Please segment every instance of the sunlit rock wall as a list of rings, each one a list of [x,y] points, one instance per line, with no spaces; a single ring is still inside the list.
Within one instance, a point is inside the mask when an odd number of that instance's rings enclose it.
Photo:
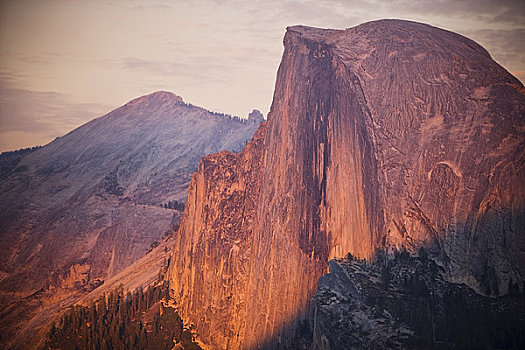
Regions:
[[[393,20],[367,23],[344,31],[289,27],[284,40],[285,48],[278,74],[272,107],[267,121],[240,154],[222,153],[203,158],[190,186],[187,205],[174,253],[169,279],[182,316],[191,322],[201,342],[211,349],[285,348],[292,340],[298,325],[311,317],[311,298],[330,258],[343,256],[349,253],[361,258],[370,259],[378,248],[416,250],[425,245],[435,260],[445,268],[450,279],[467,283],[483,294],[504,294],[510,279],[522,282],[524,267],[524,165],[525,97],[518,92],[522,84],[496,63],[482,47],[460,35],[418,23]]]

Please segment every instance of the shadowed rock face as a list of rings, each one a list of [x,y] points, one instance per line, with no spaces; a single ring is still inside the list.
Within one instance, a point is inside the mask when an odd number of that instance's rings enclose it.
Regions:
[[[158,92],[134,100],[102,117],[96,119],[43,147],[23,157],[13,170],[5,172],[0,180],[0,307],[1,346],[9,335],[24,338],[19,331],[22,324],[35,316],[35,310],[43,306],[67,307],[66,297],[81,295],[131,264],[146,253],[154,241],[160,241],[162,237],[179,219],[180,213],[174,210],[161,208],[160,205],[174,200],[184,202],[191,174],[196,170],[200,156],[226,149],[238,152],[251,137],[260,123],[256,120],[243,121],[214,113],[185,103],[179,96],[165,92]],[[55,311],[40,310],[40,316],[49,317]],[[22,329],[32,335],[34,327],[30,329]]]
[[[415,250],[421,246],[428,247],[436,261],[444,267],[450,280],[467,283],[483,294],[505,294],[509,279],[521,282],[525,271],[524,172],[525,96],[519,93],[522,84],[496,63],[482,47],[465,37],[423,24],[394,20],[384,20],[364,24],[344,31],[315,29],[301,26],[288,28],[284,41],[285,48],[278,74],[272,107],[267,122],[260,127],[254,138],[240,154],[221,153],[204,158],[193,177],[170,272],[170,282],[182,316],[193,323],[201,341],[211,348],[229,348],[284,347],[294,334],[294,324],[308,317],[319,277],[326,272],[328,259],[350,253],[361,258],[371,258],[378,248]]]
[[[314,297],[316,308],[312,327],[313,349],[319,350],[352,349],[430,349],[439,347],[453,349],[476,349],[480,348],[499,349],[523,348],[525,343],[525,300],[522,293],[517,293],[514,284],[507,295],[495,298],[479,295],[464,284],[450,283],[443,278],[442,269],[431,260],[422,248],[419,258],[404,252],[396,252],[392,255],[378,254],[373,262],[344,259],[334,259],[329,262],[329,273],[319,278],[318,289]]]

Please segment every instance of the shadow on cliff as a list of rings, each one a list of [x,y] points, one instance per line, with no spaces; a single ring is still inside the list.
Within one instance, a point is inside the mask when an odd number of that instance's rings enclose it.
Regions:
[[[314,348],[312,343],[313,339],[313,330],[315,307],[313,300],[309,306],[289,320],[280,330],[279,335],[263,340],[256,346],[252,349],[269,350],[285,350],[290,349],[305,350],[309,350]]]
[[[470,239],[470,249],[465,254],[476,257],[479,263],[463,267],[470,277],[474,277],[477,282],[477,289],[462,283],[453,283],[447,282],[445,292],[438,292],[441,278],[447,280],[450,272],[450,260],[442,251],[441,245],[432,244],[411,255],[405,251],[388,254],[377,251],[374,261],[362,262],[368,268],[379,269],[382,283],[392,283],[397,278],[399,284],[407,284],[401,281],[406,277],[396,276],[392,266],[417,261],[421,263],[416,272],[416,280],[406,285],[392,287],[388,285],[382,295],[374,295],[371,299],[382,309],[395,298],[387,290],[409,290],[407,296],[398,300],[389,312],[400,322],[415,330],[413,342],[404,343],[409,348],[419,349],[424,342],[428,347],[441,348],[456,348],[458,344],[472,348],[486,344],[490,348],[522,348],[525,343],[525,284],[521,277],[525,262],[523,258],[525,251],[525,209],[512,212],[493,211],[485,214],[478,221],[479,226],[475,231],[467,231]],[[275,336],[259,342],[253,349],[330,349],[329,339],[314,339],[314,330],[317,310],[313,298],[311,303],[290,318]],[[409,319],[404,319],[407,310],[414,307],[411,303],[423,305],[422,309]],[[472,226],[469,222],[460,227],[465,230]],[[439,326],[441,341],[435,339]],[[367,290],[362,290],[364,298],[368,299]],[[430,308],[437,308],[428,317]],[[508,253],[502,257],[501,251]],[[359,278],[350,274],[350,278]],[[388,282],[382,280],[388,276]],[[333,293],[334,297],[341,293]],[[347,290],[350,298],[351,291]],[[371,303],[373,308],[378,306]],[[376,278],[368,276],[371,280]]]
[[[495,297],[505,295],[515,286],[521,290],[525,289],[524,279],[525,263],[525,209],[518,209],[513,212],[509,209],[494,205],[486,210],[484,214],[478,216],[474,219],[456,224],[456,232],[451,233],[439,242],[436,238],[431,243],[424,246],[433,260],[444,269],[448,279],[466,284],[480,295]],[[471,217],[476,215],[474,209]]]

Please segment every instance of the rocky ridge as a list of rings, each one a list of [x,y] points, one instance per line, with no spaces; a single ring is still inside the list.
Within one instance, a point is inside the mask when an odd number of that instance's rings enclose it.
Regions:
[[[216,349],[287,348],[297,332],[298,325],[313,319],[312,297],[330,259],[349,253],[361,259],[373,259],[378,249],[416,251],[424,245],[449,281],[464,282],[487,296],[505,294],[511,281],[522,287],[525,268],[524,164],[525,102],[521,83],[496,63],[482,47],[461,35],[419,23],[396,20],[380,20],[345,30],[327,30],[298,26],[288,28],[284,40],[285,49],[278,74],[271,112],[252,140],[240,154],[220,153],[202,159],[189,187],[188,198],[168,277],[182,317],[192,322],[203,346]]]
[[[96,119],[43,147],[10,161],[2,170],[0,181],[0,302],[1,345],[14,344],[36,330],[32,325],[39,325],[55,311],[66,306],[121,271],[142,256],[179,221],[180,211],[160,207],[170,201],[184,202],[191,174],[196,170],[199,158],[207,154],[225,149],[233,151],[240,150],[258,127],[259,118],[244,120],[213,112],[185,103],[180,97],[168,92],[157,92],[136,99],[102,117]]]

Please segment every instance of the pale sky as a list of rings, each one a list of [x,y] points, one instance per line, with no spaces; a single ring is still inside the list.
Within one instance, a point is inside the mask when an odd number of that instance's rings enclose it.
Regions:
[[[45,144],[90,120],[102,115],[134,98],[160,90],[170,91],[180,96],[187,102],[215,111],[244,117],[254,108],[261,110],[265,116],[270,108],[277,70],[283,50],[282,41],[286,26],[300,24],[325,28],[345,29],[372,20],[391,18],[414,20],[457,32],[475,40],[487,49],[494,59],[523,82],[525,78],[525,0],[437,0],[429,1],[407,0],[379,1],[353,0],[268,0],[264,1],[214,0],[134,0],[0,0],[0,151]]]

